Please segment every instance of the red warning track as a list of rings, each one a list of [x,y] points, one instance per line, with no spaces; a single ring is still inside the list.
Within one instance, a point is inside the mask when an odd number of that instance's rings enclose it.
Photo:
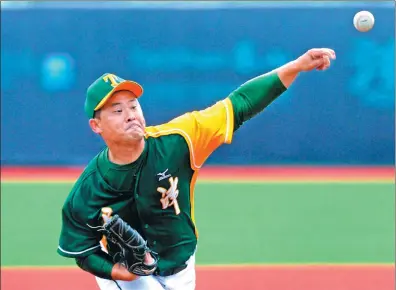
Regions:
[[[395,180],[395,168],[391,167],[295,167],[285,166],[279,167],[275,166],[261,167],[234,167],[228,166],[224,167],[212,166],[206,166],[200,170],[199,180],[211,180],[219,181],[223,180],[230,181],[284,181],[343,181],[372,182],[390,182]],[[1,181],[35,181],[39,180],[70,181],[76,180],[84,168],[78,167],[1,167]]]
[[[197,267],[197,285],[196,290],[229,290],[233,289],[266,290],[393,290],[395,285],[394,274],[394,265],[363,265],[343,266],[339,265],[327,266],[304,266],[281,266],[221,267]],[[89,274],[76,268],[15,268],[11,269],[2,269],[1,289],[10,290],[71,290],[88,290],[99,289],[93,277]]]

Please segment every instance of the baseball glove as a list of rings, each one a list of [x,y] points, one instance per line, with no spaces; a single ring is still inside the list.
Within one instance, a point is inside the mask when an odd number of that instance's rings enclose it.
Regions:
[[[117,215],[115,215],[105,220],[103,226],[100,230],[107,239],[118,246],[120,251],[115,254],[113,258],[115,263],[119,263],[128,269],[128,271],[139,276],[147,276],[153,274],[157,267],[158,259],[158,255],[147,247],[147,243],[137,231],[132,228],[123,220]],[[149,265],[144,262],[147,252],[153,257],[154,262]]]

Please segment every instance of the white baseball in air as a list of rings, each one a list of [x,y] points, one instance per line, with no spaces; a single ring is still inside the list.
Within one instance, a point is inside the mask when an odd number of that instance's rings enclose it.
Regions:
[[[367,11],[361,11],[357,13],[356,13],[353,19],[353,23],[356,29],[361,32],[367,32],[371,30],[373,28],[375,20],[373,15],[371,12]]]

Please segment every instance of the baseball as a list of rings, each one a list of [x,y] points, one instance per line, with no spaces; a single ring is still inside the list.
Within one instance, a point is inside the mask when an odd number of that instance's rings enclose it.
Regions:
[[[373,15],[371,12],[367,11],[361,11],[357,13],[356,13],[353,20],[353,23],[356,29],[361,32],[367,32],[373,28],[375,20]]]

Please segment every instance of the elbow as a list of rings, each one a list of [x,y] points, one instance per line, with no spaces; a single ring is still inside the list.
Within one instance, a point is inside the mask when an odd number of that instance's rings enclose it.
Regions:
[[[87,257],[77,257],[76,259],[75,257],[75,262],[77,266],[81,269],[85,271],[87,271],[85,267],[84,266],[86,258]]]
[[[97,267],[98,264],[92,262],[94,262],[95,261],[90,261],[89,256],[87,257],[79,257],[75,258],[75,261],[78,267],[84,271],[89,273],[97,277],[105,279],[112,279],[110,275],[109,271],[107,271],[101,267]]]

